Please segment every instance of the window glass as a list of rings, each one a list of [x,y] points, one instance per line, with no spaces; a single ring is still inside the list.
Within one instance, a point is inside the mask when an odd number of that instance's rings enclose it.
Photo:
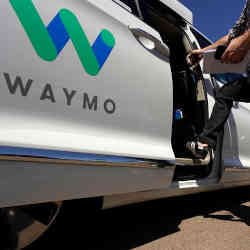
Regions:
[[[134,0],[111,0],[123,8],[131,13],[132,13],[137,16],[138,16],[138,13],[136,5]]]
[[[158,31],[162,29],[162,27],[158,27],[152,19],[156,20],[157,16],[160,20],[167,20],[167,21],[177,25],[181,25],[182,24],[182,20],[180,16],[175,12],[159,0],[134,0],[138,2],[140,7],[141,13],[143,17],[144,22],[145,22],[152,27]]]
[[[198,32],[195,30],[191,28],[191,30],[194,35],[199,43],[200,47],[203,48],[207,47],[207,46],[211,45],[211,42],[204,37]]]

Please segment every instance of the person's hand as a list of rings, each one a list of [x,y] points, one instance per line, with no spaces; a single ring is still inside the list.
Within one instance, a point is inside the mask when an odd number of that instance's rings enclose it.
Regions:
[[[233,39],[224,53],[221,58],[221,62],[224,63],[231,64],[235,64],[239,63],[244,60],[244,59],[248,52],[249,47],[248,42],[249,44],[249,38],[247,34],[246,33],[244,34],[234,39]]]
[[[198,64],[203,57],[204,51],[202,49],[199,49],[191,51],[188,55],[188,60],[189,58],[190,62],[191,65]]]

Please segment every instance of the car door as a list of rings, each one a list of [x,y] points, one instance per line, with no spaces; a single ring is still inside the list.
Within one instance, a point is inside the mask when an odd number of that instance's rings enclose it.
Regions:
[[[0,9],[2,13],[0,20],[8,25],[0,29],[1,39],[0,50],[1,54],[0,63],[2,70],[0,77],[2,88],[0,95],[1,116],[0,145],[19,146],[26,148],[40,148],[136,157],[165,160],[175,160],[171,145],[172,115],[172,79],[170,66],[168,58],[168,48],[161,43],[160,35],[136,16],[140,14],[135,1],[91,0],[87,1],[73,0],[69,1],[29,0],[24,1],[30,8],[25,9],[23,2],[12,0],[0,2]],[[38,20],[36,26],[27,20]]]
[[[221,133],[217,141],[217,145],[215,155],[215,159],[213,162],[212,169],[207,179],[201,182],[201,185],[206,185],[209,183],[206,181],[211,181],[210,184],[220,184],[222,181],[222,177],[224,174],[224,166],[223,162],[226,159],[231,157],[231,144],[227,142],[231,142],[231,135],[229,132],[229,124],[225,124],[225,134]],[[212,75],[208,74],[203,74],[203,81],[206,91],[207,106],[206,119],[208,119],[211,115],[215,101],[215,91],[218,86],[216,84],[213,79]],[[193,49],[198,49],[206,47],[212,43],[193,27],[188,24],[185,31],[189,38],[192,45]],[[203,60],[200,63],[201,71],[203,68]]]

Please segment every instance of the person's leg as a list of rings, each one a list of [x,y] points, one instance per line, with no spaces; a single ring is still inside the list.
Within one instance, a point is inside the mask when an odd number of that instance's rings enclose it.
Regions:
[[[241,86],[226,85],[217,91],[216,95],[215,102],[211,116],[209,120],[207,121],[202,133],[199,136],[199,141],[206,144],[210,145],[211,147],[215,147],[217,139],[217,137],[224,125],[230,113],[231,109],[233,105],[232,95],[239,91],[240,87]]]
[[[229,116],[233,103],[233,101],[239,101],[250,102],[250,79],[244,78],[229,84],[225,85],[217,91],[215,98],[216,101],[210,118],[207,122],[202,132],[198,138],[199,144],[201,148],[207,144],[213,148],[216,146],[217,137],[223,128],[224,130],[224,125]]]

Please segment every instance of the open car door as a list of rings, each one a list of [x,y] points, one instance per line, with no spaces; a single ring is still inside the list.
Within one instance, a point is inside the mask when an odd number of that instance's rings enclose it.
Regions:
[[[116,102],[117,111],[111,116],[104,116],[100,115],[95,118],[102,125],[100,129],[108,141],[119,142],[119,147],[114,143],[109,145],[101,146],[97,149],[103,153],[112,152],[117,155],[135,156],[141,158],[162,160],[166,160],[174,163],[175,159],[171,144],[173,99],[172,92],[172,77],[169,59],[170,52],[167,46],[162,42],[160,34],[140,19],[140,12],[139,5],[134,1],[89,0],[88,3],[97,8],[89,9],[93,12],[88,18],[90,24],[95,23],[95,27],[104,27],[111,30],[116,40],[116,44],[109,62],[94,83],[97,91],[104,90],[106,95],[112,96]],[[93,123],[91,119],[84,122]],[[107,152],[102,152],[104,147]],[[94,32],[91,28],[88,32]],[[86,20],[85,14],[83,19]]]
[[[162,42],[159,33],[140,20],[137,6],[134,1],[93,0],[85,1],[74,0],[70,1],[29,0],[25,1],[11,0],[0,2],[2,23],[9,23],[0,29],[1,38],[0,53],[1,51],[0,65],[3,69],[0,75],[1,88],[0,95],[0,114],[1,118],[0,141],[0,154],[4,159],[0,167],[1,206],[22,205],[24,201],[41,202],[49,200],[60,200],[166,188],[170,185],[173,176],[175,159],[171,144],[173,96],[172,92],[172,78],[169,60],[169,50]],[[135,164],[146,161],[152,163],[149,167],[139,167]],[[69,167],[79,162],[85,166]],[[67,192],[61,192],[65,186],[67,180]],[[110,167],[105,167],[105,163],[112,163]],[[12,162],[10,158],[18,161]]]
[[[60,33],[63,44],[58,40],[53,38],[59,52],[49,59],[36,47],[35,38],[29,37],[28,23],[25,27],[20,22],[23,9],[16,9],[7,1],[0,6],[9,12],[3,17],[12,25],[12,33],[4,28],[0,31],[9,36],[2,36],[0,51],[2,55],[0,62],[4,73],[0,75],[3,88],[0,94],[2,126],[0,145],[20,145],[24,148],[46,149],[141,158],[174,161],[174,155],[171,146],[172,114],[172,79],[169,61],[169,50],[162,42],[159,34],[140,19],[136,3],[132,1],[93,0],[85,1],[54,1],[48,12],[47,1],[29,0],[35,16],[44,21],[51,36],[59,34],[55,33],[61,24],[54,16],[63,9],[68,10],[63,12],[66,30]],[[86,50],[93,51],[101,64],[98,70],[89,66],[90,57],[85,52],[81,57],[81,52],[84,48],[83,43],[77,40],[71,22],[75,24],[85,44]],[[21,60],[9,60],[19,54],[25,54],[25,63]],[[19,82],[27,85],[25,91],[20,93]],[[16,34],[21,42],[16,44]],[[46,26],[41,28],[46,35]],[[89,48],[87,41],[93,47]]]

